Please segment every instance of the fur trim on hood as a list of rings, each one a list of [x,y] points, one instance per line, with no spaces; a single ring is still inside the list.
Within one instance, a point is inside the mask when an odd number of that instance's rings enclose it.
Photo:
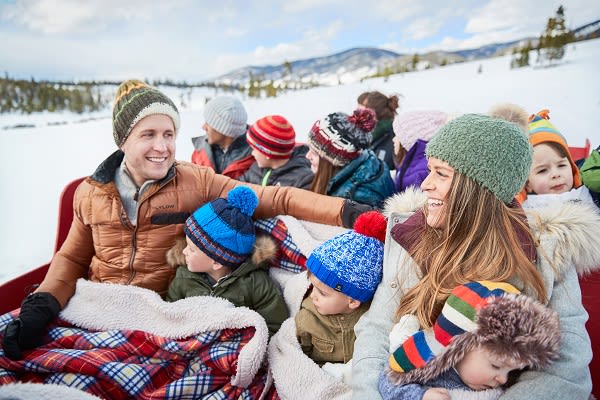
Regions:
[[[525,210],[534,238],[540,243],[552,242],[553,253],[547,254],[538,246],[539,255],[548,258],[559,274],[574,265],[580,277],[600,268],[600,211],[594,206],[589,204],[568,202],[558,207],[547,207]],[[394,213],[404,214],[418,210],[425,204],[426,196],[423,192],[417,189],[413,189],[395,195],[386,201],[384,213],[388,218]]]
[[[251,259],[252,263],[257,265],[262,262],[271,260],[277,255],[277,246],[275,242],[272,238],[265,235],[257,235]],[[166,252],[166,258],[168,265],[175,268],[179,266],[186,265],[185,258],[183,251],[187,244],[186,243],[185,237],[177,238],[174,245]]]
[[[486,306],[481,308],[477,315],[477,328],[454,337],[446,349],[440,354],[429,361],[425,367],[414,369],[406,373],[400,373],[388,369],[388,376],[391,382],[398,385],[416,382],[423,384],[437,377],[457,365],[470,352],[481,346],[503,359],[537,370],[543,369],[559,356],[561,337],[560,324],[558,314],[530,297],[522,295],[505,294],[497,297],[492,297]]]

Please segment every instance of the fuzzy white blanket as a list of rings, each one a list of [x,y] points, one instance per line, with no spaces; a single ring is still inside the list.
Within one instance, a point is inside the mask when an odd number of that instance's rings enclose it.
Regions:
[[[303,353],[296,336],[296,326],[294,317],[300,308],[303,296],[310,284],[305,271],[289,279],[286,283],[284,291],[284,296],[291,315],[282,325],[280,329],[272,338],[269,344],[268,351],[269,368],[278,394],[282,399],[318,399],[322,400],[331,399],[341,400],[351,398],[351,387],[343,382],[342,378],[328,373],[311,359]]]

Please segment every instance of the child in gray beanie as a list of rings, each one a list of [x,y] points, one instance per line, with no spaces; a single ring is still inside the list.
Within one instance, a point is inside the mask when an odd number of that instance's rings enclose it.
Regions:
[[[220,174],[236,179],[244,173],[255,161],[251,154],[252,150],[246,141],[247,119],[247,113],[242,103],[238,98],[231,96],[219,96],[212,99],[205,104],[203,113],[205,122],[202,127],[207,134],[192,138],[194,149],[192,156],[192,162],[196,164],[210,167]]]

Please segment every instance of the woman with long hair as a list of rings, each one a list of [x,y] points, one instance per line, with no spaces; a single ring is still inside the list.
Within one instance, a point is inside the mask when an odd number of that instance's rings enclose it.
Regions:
[[[600,246],[600,215],[585,205],[575,204],[526,214],[514,199],[515,194],[523,187],[530,168],[532,151],[527,138],[513,123],[483,115],[467,114],[450,121],[431,139],[426,148],[429,174],[421,185],[422,192],[409,190],[388,201],[386,207],[391,227],[386,243],[383,280],[377,290],[371,307],[355,327],[357,337],[353,362],[353,394],[355,398],[380,399],[377,387],[378,379],[388,359],[389,333],[394,322],[404,315],[411,314],[417,317],[421,329],[431,329],[453,288],[473,280],[508,281],[524,292],[558,312],[563,336],[560,358],[545,371],[523,371],[507,390],[502,399],[541,399],[554,398],[587,399],[591,391],[591,379],[588,366],[592,356],[589,336],[585,328],[587,314],[582,305],[577,273],[588,272],[600,264],[600,257],[595,250]]]

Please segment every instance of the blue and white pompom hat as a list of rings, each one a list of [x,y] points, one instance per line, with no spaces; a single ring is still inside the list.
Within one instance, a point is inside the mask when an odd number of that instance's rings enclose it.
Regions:
[[[382,278],[384,243],[387,220],[381,213],[374,211],[360,214],[355,223],[354,230],[336,236],[325,242],[311,253],[306,263],[307,268],[315,277],[328,286],[356,300],[363,302],[371,301],[376,289]]]
[[[254,225],[251,218],[258,204],[258,198],[252,190],[244,186],[240,186],[231,190],[228,194],[227,199],[219,198],[197,209],[186,221],[184,229],[186,236],[202,251],[215,261],[223,265],[234,268],[240,266],[252,253],[256,238]]]

